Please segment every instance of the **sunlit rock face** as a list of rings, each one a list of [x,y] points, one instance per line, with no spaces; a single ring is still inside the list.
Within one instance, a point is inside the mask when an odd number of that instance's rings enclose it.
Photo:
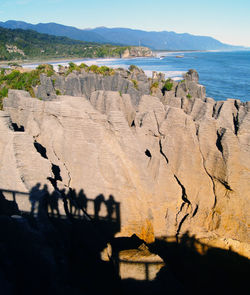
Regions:
[[[49,101],[33,99],[26,92],[10,90],[8,98],[4,99],[4,111],[0,117],[0,161],[1,165],[0,180],[0,188],[29,192],[36,183],[47,184],[50,190],[54,190],[48,178],[53,177],[52,164],[60,167],[60,179],[56,180],[58,188],[72,188],[79,192],[82,188],[89,199],[93,199],[101,193],[107,199],[111,194],[121,207],[121,235],[129,235],[135,233],[147,241],[152,241],[155,236],[178,236],[188,231],[199,238],[220,241],[223,247],[230,245],[245,255],[249,255],[248,246],[250,239],[248,231],[249,215],[250,171],[250,104],[231,99],[223,102],[216,102],[210,98],[206,98],[203,86],[199,85],[196,74],[190,72],[183,86],[177,85],[176,91],[157,97],[146,94],[137,95],[135,100],[131,95],[115,91],[103,90],[92,91],[86,95],[81,92],[72,94],[82,96],[55,96]],[[34,141],[46,149],[46,158],[36,151]],[[24,127],[24,132],[16,132],[10,127],[12,122]]]

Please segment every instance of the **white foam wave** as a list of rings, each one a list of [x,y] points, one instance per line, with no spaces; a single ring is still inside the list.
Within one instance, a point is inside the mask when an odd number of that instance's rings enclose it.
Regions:
[[[187,73],[184,71],[156,71],[154,72],[166,74],[165,75],[166,78],[170,78],[177,81],[177,80],[181,80],[183,78],[183,74]],[[152,76],[153,71],[151,70],[144,70],[145,74],[149,77],[153,77]]]
[[[106,65],[110,67],[115,69],[119,68],[123,68],[128,69],[129,65],[128,64],[124,64],[118,63],[122,60],[121,59],[113,58],[100,58],[96,59],[86,59],[70,60],[66,60],[47,62],[48,63],[52,65],[55,71],[58,71],[58,66],[60,65],[64,66],[68,66],[69,62],[73,62],[78,65],[82,63],[84,63],[88,65],[89,66],[94,65],[103,66],[101,65]],[[161,72],[166,75],[165,76],[166,78],[170,78],[177,81],[182,79],[183,75],[186,71],[155,71],[159,73]],[[34,69],[41,63],[35,63],[31,64],[24,64],[23,67],[27,68]],[[152,76],[153,70],[144,70],[142,65],[141,69],[142,68],[147,76],[151,78]]]
[[[106,58],[100,59],[102,58],[94,59],[88,59],[84,58],[86,59],[71,60],[67,60],[51,61],[40,62],[29,64],[23,64],[22,66],[25,68],[35,69],[37,67],[41,64],[45,63],[47,64],[51,64],[54,68],[54,70],[58,71],[58,66],[60,65],[64,66],[68,66],[69,62],[73,62],[78,65],[82,64],[80,63],[84,63],[88,65],[88,66],[95,65],[103,65],[107,64],[111,62],[112,63],[118,60],[119,59],[111,58]],[[112,66],[113,68],[113,65]]]

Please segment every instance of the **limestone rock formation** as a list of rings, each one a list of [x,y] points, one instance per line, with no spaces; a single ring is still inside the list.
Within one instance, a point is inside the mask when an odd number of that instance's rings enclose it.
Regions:
[[[36,93],[36,96],[45,100],[50,100],[54,99],[56,94],[56,90],[59,90],[62,95],[83,96],[90,98],[92,92],[99,90],[104,90],[117,91],[125,94],[129,94],[134,104],[137,104],[142,94],[150,94],[150,83],[147,77],[143,71],[135,69],[131,73],[121,69],[115,71],[114,75],[105,76],[89,72],[89,74],[83,70],[80,72],[75,71],[70,74],[66,76],[55,75],[51,77],[47,77],[46,75],[42,74],[40,80],[40,85],[35,89]]]
[[[149,57],[153,56],[153,54],[151,50],[147,47],[142,47],[144,46],[137,47],[133,46],[128,49],[126,49],[122,55],[122,58],[126,58],[139,57]]]
[[[250,104],[231,99],[219,103],[205,96],[204,86],[197,84],[198,78],[195,72],[190,72],[185,76],[185,81],[176,85],[176,91],[171,91],[160,98],[138,91],[135,96],[129,91],[125,94],[119,91],[132,83],[119,75],[101,78],[96,75],[74,74],[56,79],[54,86],[64,90],[67,95],[56,96],[51,101],[33,99],[25,92],[12,90],[4,101],[5,112],[1,112],[0,157],[1,164],[0,187],[22,191],[30,189],[37,182],[49,185],[47,177],[54,177],[51,168],[52,164],[59,167],[61,180],[56,179],[59,188],[70,187],[78,190],[83,189],[89,198],[93,198],[102,193],[106,198],[111,194],[121,205],[121,235],[136,234],[150,242],[155,236],[179,236],[188,231],[197,237],[209,240],[215,240],[224,247],[233,246],[235,250],[249,256],[249,248],[250,236],[248,231],[249,217],[250,165]],[[34,149],[34,141],[46,149],[47,160]],[[24,127],[25,132],[16,132],[11,129],[11,122]]]

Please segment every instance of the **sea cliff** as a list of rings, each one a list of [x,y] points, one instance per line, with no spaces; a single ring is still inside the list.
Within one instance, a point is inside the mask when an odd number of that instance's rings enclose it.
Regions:
[[[230,248],[249,257],[249,246],[250,238],[247,226],[249,219],[250,120],[250,105],[234,99],[216,102],[211,98],[206,97],[205,87],[199,84],[199,76],[195,70],[190,70],[179,83],[166,79],[163,74],[154,73],[151,80],[138,67],[131,67],[129,71],[120,69],[104,74],[92,72],[83,68],[69,72],[63,68],[49,77],[41,73],[39,85],[32,89],[38,99],[30,97],[28,92],[17,90],[9,90],[8,98],[4,99],[0,120],[1,136],[0,140],[1,156],[0,189],[28,193],[39,183],[46,186],[51,193],[55,190],[69,189],[79,191],[83,189],[88,199],[95,199],[100,193],[107,199],[111,194],[121,205],[121,229],[119,235],[130,235],[135,233],[145,241],[152,242],[155,237],[171,236],[180,237],[188,232],[201,240],[225,248]],[[30,206],[29,202],[19,201],[20,210],[27,210]],[[63,204],[59,199],[60,207],[63,213]],[[54,173],[57,166],[60,173]]]

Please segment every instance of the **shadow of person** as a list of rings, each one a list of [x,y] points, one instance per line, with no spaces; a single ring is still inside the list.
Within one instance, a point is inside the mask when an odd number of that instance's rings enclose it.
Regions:
[[[37,215],[39,219],[47,219],[48,215],[48,200],[50,199],[50,195],[48,191],[48,186],[45,184],[41,190],[39,190],[38,207],[38,213]]]
[[[38,209],[39,200],[41,195],[40,187],[41,185],[42,184],[38,183],[33,187],[32,188],[29,193],[29,200],[31,204],[31,208],[30,215],[33,216],[34,216],[34,213],[36,209]]]
[[[75,211],[75,214],[78,214],[79,217],[81,214],[81,210],[87,212],[87,206],[88,201],[83,189],[81,189],[76,197],[76,201],[77,207]]]
[[[68,193],[67,195],[66,190],[65,188],[61,190],[60,191],[61,196],[63,203],[64,211],[68,219],[71,221],[73,220],[73,217],[71,213],[70,212],[68,202],[69,198],[68,197]]]
[[[69,201],[70,208],[70,212],[71,214],[75,214],[77,210],[76,194],[76,190],[75,189],[71,189],[71,187],[68,193],[67,197]]]
[[[60,196],[59,192],[55,190],[54,190],[52,194],[49,196],[48,201],[48,205],[50,208],[51,212],[51,216],[54,217],[55,217],[54,210],[55,212],[56,213],[58,218],[60,218],[60,214],[59,210],[58,203]]]
[[[94,218],[97,219],[98,219],[100,210],[101,208],[102,203],[106,202],[105,201],[104,195],[102,194],[100,194],[95,198],[94,203]]]
[[[7,294],[32,295],[36,293],[41,294],[76,294],[91,294],[95,295],[104,294],[121,294],[120,283],[120,279],[113,266],[112,262],[103,260],[101,254],[111,237],[115,234],[114,230],[110,226],[106,226],[108,220],[94,220],[91,215],[89,219],[79,218],[74,218],[69,211],[69,198],[67,199],[68,192],[67,188],[60,190],[60,197],[63,200],[65,212],[68,218],[64,218],[63,210],[59,206],[61,218],[51,218],[48,214],[48,208],[51,208],[50,198],[53,193],[50,186],[37,184],[31,191],[31,196],[22,192],[7,191],[3,190],[3,194],[8,193],[19,194],[34,203],[32,213],[36,215],[34,219],[29,213],[23,210],[20,218],[5,216],[0,216],[0,289],[5,295],[4,285],[1,280],[6,278],[6,282],[10,282],[14,291]],[[106,210],[104,195],[98,195],[96,202],[95,210],[97,217],[104,206]],[[94,200],[87,199],[83,190],[79,194],[84,194],[82,206],[84,208],[94,206]],[[27,211],[31,209],[28,201],[28,206]],[[4,198],[0,195],[0,201]],[[54,215],[57,215],[55,208]]]
[[[116,203],[114,199],[113,195],[110,195],[108,200],[104,203],[106,203],[107,211],[107,217],[110,221],[112,218],[112,216],[115,209],[115,205]]]

